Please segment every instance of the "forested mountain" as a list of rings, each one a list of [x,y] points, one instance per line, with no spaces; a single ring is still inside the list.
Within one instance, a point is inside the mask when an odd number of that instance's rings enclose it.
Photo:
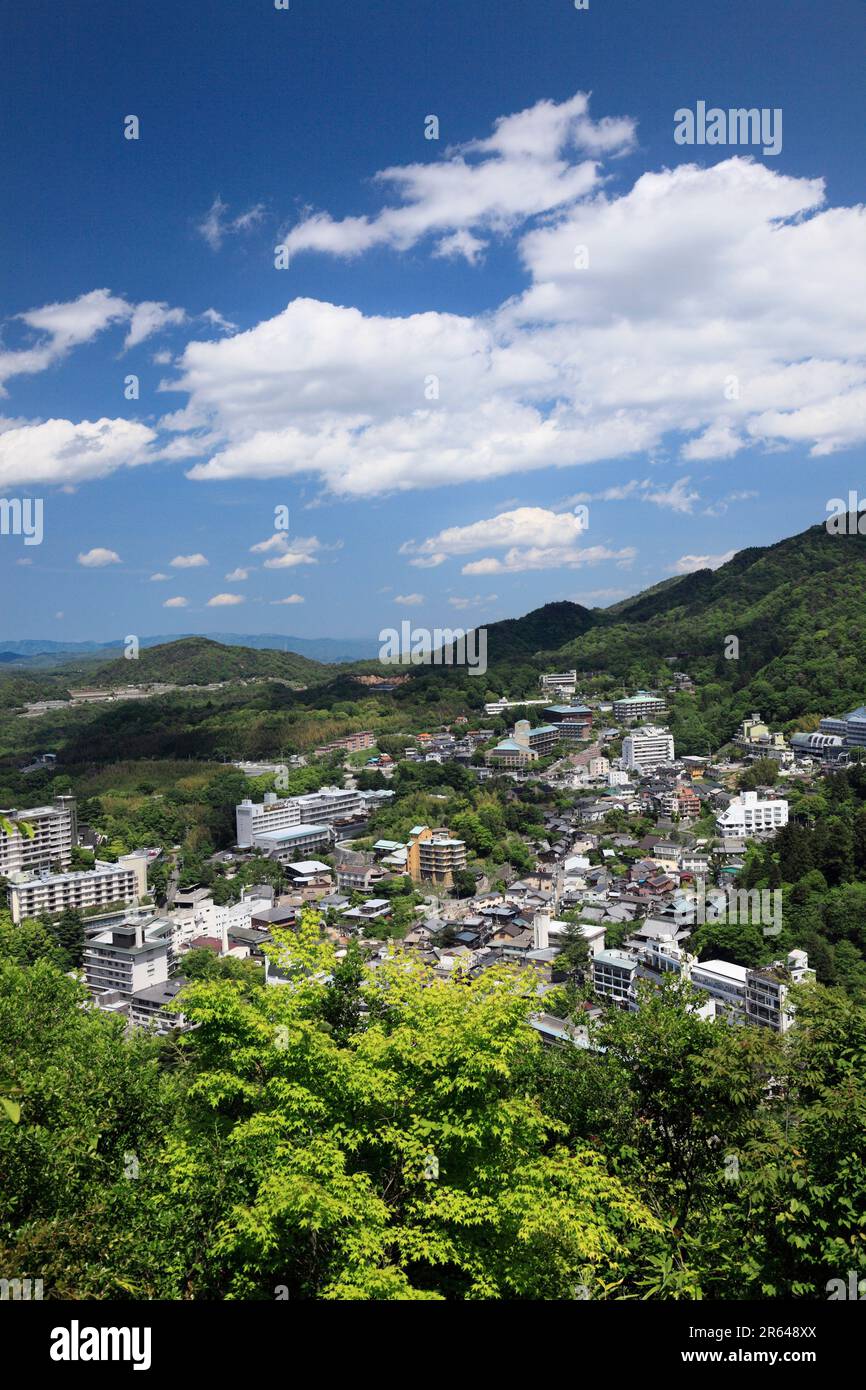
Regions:
[[[164,682],[182,684],[205,684],[236,679],[271,676],[304,683],[329,677],[330,673],[322,664],[291,652],[225,646],[208,638],[192,637],[141,650],[134,662],[123,658],[94,667],[88,674],[88,684],[98,688],[150,682]]]
[[[588,610],[572,604],[550,604],[520,619],[488,627],[488,651],[493,683],[507,679],[507,663],[516,660],[552,670],[576,667],[578,673],[605,672],[624,685],[658,687],[669,683],[672,669],[689,671],[699,687],[697,697],[676,697],[672,703],[674,729],[683,743],[683,752],[703,750],[728,738],[743,715],[755,709],[777,724],[794,724],[863,704],[866,688],[866,535],[829,533],[823,524],[770,546],[743,550],[714,572],[707,569],[661,583],[606,610]]]

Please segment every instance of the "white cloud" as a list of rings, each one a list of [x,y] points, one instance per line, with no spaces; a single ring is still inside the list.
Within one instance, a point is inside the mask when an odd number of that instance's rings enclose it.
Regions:
[[[150,576],[150,582],[160,582],[169,580],[170,576],[161,572],[156,572]]]
[[[289,538],[287,532],[279,531],[266,540],[251,546],[251,553],[273,553],[271,558],[264,561],[264,568],[269,569],[293,568],[302,565],[318,563],[317,553],[325,548],[316,536]]]
[[[530,281],[528,289],[493,312],[475,317],[433,312],[387,317],[309,299],[295,300],[273,318],[226,341],[189,343],[173,388],[188,392],[188,403],[163,423],[190,436],[205,428],[220,439],[188,475],[203,480],[316,475],[336,495],[360,497],[622,458],[673,446],[688,459],[726,458],[743,445],[767,449],[796,444],[819,455],[866,438],[866,258],[862,257],[866,209],[823,207],[823,181],[788,177],[738,156],[705,168],[687,165],[644,175],[624,193],[577,194],[544,224],[524,229],[518,247]],[[665,490],[648,481],[633,486],[644,499],[685,512],[698,500],[681,485]],[[574,268],[577,245],[589,248],[589,267]],[[424,396],[430,377],[438,377],[438,399]]]
[[[450,557],[463,556],[480,550],[505,549],[504,557],[487,556],[465,564],[461,572],[467,576],[557,568],[578,568],[584,565],[612,561],[622,564],[629,564],[637,552],[629,546],[616,551],[601,545],[580,547],[579,542],[585,533],[584,518],[572,512],[557,512],[539,507],[521,507],[468,525],[450,527],[420,543],[410,541],[401,546],[401,553],[413,556],[409,563],[423,567],[440,564]]]
[[[637,552],[633,547],[624,547],[619,550],[612,550],[604,546],[599,545],[580,549],[564,546],[534,547],[527,548],[511,547],[502,558],[488,557],[465,564],[461,572],[465,575],[482,575],[520,572],[561,568],[576,568],[611,561],[626,567],[632,562]]]
[[[495,594],[489,594],[484,596],[476,594],[473,598],[454,596],[448,598],[448,604],[458,610],[464,610],[471,607],[476,607],[483,603],[495,602],[498,596]]]
[[[153,429],[134,421],[102,418],[96,421],[73,422],[65,419],[52,419],[4,430],[0,434],[0,486],[41,483],[65,485],[106,476],[123,467],[133,467],[149,461],[148,445],[156,438]]]
[[[430,233],[444,233],[437,246],[436,255],[461,255],[475,261],[484,244],[471,231],[474,227],[502,235],[527,218],[569,205],[599,184],[595,156],[622,152],[634,142],[634,123],[628,119],[593,122],[588,115],[589,96],[579,93],[560,104],[545,99],[521,112],[497,119],[491,137],[446,148],[441,159],[384,169],[376,175],[377,183],[394,188],[400,201],[372,217],[362,216],[335,220],[322,211],[306,217],[283,240],[289,256],[309,250],[344,256],[356,255],[379,243],[405,250]],[[575,161],[574,155],[593,156]]]
[[[264,210],[264,204],[257,204],[232,219],[225,216],[230,208],[217,196],[207,214],[197,227],[198,231],[213,250],[219,250],[227,236],[249,230],[261,220]]]
[[[220,593],[211,597],[207,602],[207,606],[216,607],[229,606],[233,606],[241,604],[245,601],[244,596],[232,593]]]
[[[101,547],[96,547],[86,552],[78,553],[78,564],[88,568],[97,568],[120,562],[120,556],[113,550]]]
[[[182,608],[188,606],[188,599],[181,596],[175,596],[164,601],[162,606],[165,608]]]
[[[405,595],[396,595],[393,602],[400,605],[407,606],[417,606],[423,604],[425,600],[423,595],[418,593],[412,593]]]
[[[239,567],[225,575],[226,579],[233,582],[241,582],[247,580],[249,576],[249,569]]]
[[[302,595],[295,593],[281,599],[271,601],[273,605],[292,605],[304,603],[305,599]]]
[[[722,554],[712,555],[684,555],[669,569],[674,573],[684,575],[703,569],[709,569],[714,570],[725,564],[732,559],[737,552],[733,549]]]
[[[170,308],[165,302],[142,301],[133,308],[129,329],[124,342],[124,349],[132,348],[153,334],[170,325],[180,325],[186,321],[186,312],[181,308]]]
[[[179,555],[173,558],[170,562],[171,566],[177,568],[194,568],[207,566],[209,562],[203,554],[198,553],[187,555]]]
[[[50,304],[18,314],[16,318],[42,337],[34,346],[0,352],[0,395],[4,395],[3,382],[13,376],[44,371],[67,355],[72,349],[90,341],[112,324],[128,320],[130,324],[124,347],[130,348],[167,325],[183,323],[186,318],[184,310],[149,300],[134,306],[105,288],[80,295],[76,300]]]

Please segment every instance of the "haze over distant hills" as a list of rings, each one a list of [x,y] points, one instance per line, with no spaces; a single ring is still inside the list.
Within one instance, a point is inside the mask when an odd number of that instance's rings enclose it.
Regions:
[[[331,663],[372,659],[378,655],[378,642],[376,638],[304,638],[279,634],[188,633],[139,637],[141,649],[163,645],[193,637],[201,637],[225,646],[240,646],[252,649],[270,649],[297,654],[318,662]],[[10,639],[0,640],[0,664],[13,666],[45,668],[63,662],[68,658],[104,660],[114,652],[122,653],[124,643],[121,637],[105,642],[90,641],[67,642],[50,639]]]

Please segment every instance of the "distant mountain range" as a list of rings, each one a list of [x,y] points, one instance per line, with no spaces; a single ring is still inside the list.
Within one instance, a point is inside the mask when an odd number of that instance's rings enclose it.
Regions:
[[[273,634],[208,633],[204,634],[158,635],[140,637],[141,649],[159,646],[194,637],[201,637],[224,646],[235,646],[253,649],[269,649],[297,654],[318,662],[329,664],[373,659],[377,657],[379,644],[377,638],[306,638]],[[124,639],[118,638],[108,642],[66,642],[48,639],[0,639],[0,664],[11,667],[46,669],[72,660],[104,660],[114,654],[123,655]]]

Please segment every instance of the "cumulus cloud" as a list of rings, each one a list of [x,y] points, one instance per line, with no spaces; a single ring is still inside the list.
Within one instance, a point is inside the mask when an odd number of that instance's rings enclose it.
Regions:
[[[304,603],[305,599],[302,595],[295,593],[283,598],[270,601],[274,605],[294,605]]]
[[[435,254],[477,260],[484,244],[471,229],[504,234],[526,219],[558,209],[587,194],[600,180],[595,157],[625,151],[634,140],[634,123],[628,119],[594,121],[588,116],[589,95],[579,93],[560,104],[544,99],[528,110],[497,119],[491,137],[446,148],[441,159],[385,169],[376,174],[375,181],[394,190],[400,200],[372,217],[358,216],[336,220],[323,211],[305,217],[283,240],[289,257],[303,251],[319,251],[341,256],[354,256],[380,243],[405,250],[431,233],[442,233]]]
[[[404,606],[417,606],[423,604],[425,600],[423,595],[418,593],[412,593],[404,595],[396,595],[393,601],[396,604]]]
[[[177,568],[194,568],[207,566],[209,562],[203,554],[198,553],[187,555],[179,555],[173,558],[170,562],[171,566]]]
[[[101,547],[96,547],[86,552],[79,553],[77,558],[80,565],[87,568],[98,568],[113,564],[120,563],[120,556],[113,550]]]
[[[148,447],[156,437],[152,429],[135,421],[102,418],[96,421],[73,422],[65,419],[54,419],[17,426],[0,432],[0,486],[41,483],[64,485],[105,477],[122,467],[132,467],[148,462],[150,457]]]
[[[238,567],[225,575],[226,579],[233,582],[241,582],[247,580],[249,576],[249,569]]]
[[[170,576],[161,572],[156,572],[150,576],[150,582],[160,582],[169,580]]]
[[[692,573],[702,569],[708,569],[715,570],[730,561],[737,552],[733,549],[722,554],[712,555],[683,555],[670,569],[672,573],[684,575]]]
[[[243,595],[232,593],[220,593],[211,597],[207,602],[207,606],[213,607],[232,606],[238,605],[244,603],[245,599]]]
[[[597,179],[582,189],[561,132],[581,120],[578,105],[544,103],[499,125],[492,138],[426,166],[398,181],[406,201],[370,219],[308,219],[289,235],[295,249],[317,245],[344,253],[384,239],[402,247],[431,232],[438,247],[459,233],[470,256],[501,226],[514,231],[529,286],[493,311],[476,317],[434,312],[384,317],[310,299],[295,300],[273,318],[225,341],[188,344],[171,388],[187,393],[187,403],[164,422],[192,440],[205,429],[220,441],[202,451],[189,476],[204,480],[315,475],[336,495],[359,497],[626,458],[654,450],[679,450],[685,460],[727,459],[743,449],[799,447],[819,456],[866,439],[866,257],[866,208],[826,207],[823,180],[787,176],[745,157],[645,173],[620,193]],[[683,481],[672,489],[636,486],[635,496],[687,513],[697,500]],[[497,180],[505,164],[517,204],[505,211],[474,179]],[[445,216],[445,181],[469,178],[469,192],[450,201],[462,211]],[[540,222],[529,209],[531,189],[540,179],[548,190],[546,215]],[[535,179],[514,179],[513,161],[538,166]],[[429,379],[436,378],[436,399],[424,395]],[[589,148],[592,132],[584,128],[580,147]]]
[[[316,536],[289,538],[287,532],[279,531],[266,540],[251,546],[252,553],[269,553],[270,557],[263,562],[266,569],[293,568],[301,565],[318,564],[317,552],[326,549]]]
[[[504,557],[488,556],[464,564],[462,574],[479,575],[565,567],[574,568],[611,560],[621,564],[629,564],[637,552],[629,547],[614,551],[603,545],[581,547],[578,543],[585,532],[585,521],[582,513],[558,512],[539,507],[522,507],[463,526],[450,527],[421,542],[409,541],[401,546],[400,553],[411,556],[410,564],[425,568],[443,563],[447,558],[464,556],[483,550],[506,550]]]
[[[165,608],[182,608],[188,606],[188,599],[181,596],[176,596],[165,600],[162,606]]]

